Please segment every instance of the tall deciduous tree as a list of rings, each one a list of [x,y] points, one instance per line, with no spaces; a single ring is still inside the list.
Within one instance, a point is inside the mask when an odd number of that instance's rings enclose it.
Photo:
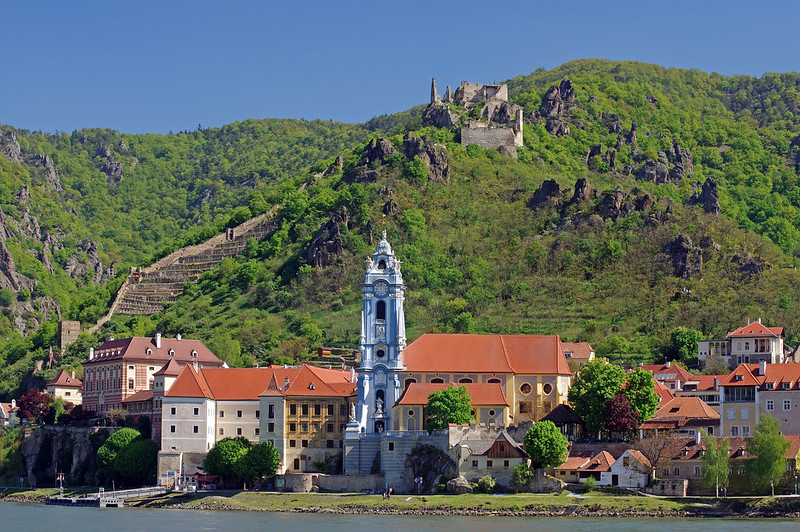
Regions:
[[[658,395],[655,392],[655,382],[652,374],[648,371],[640,368],[626,374],[626,383],[622,390],[622,394],[627,398],[631,406],[638,416],[639,423],[651,418],[657,410],[659,401]]]
[[[227,480],[232,479],[238,475],[237,464],[242,457],[245,456],[251,445],[249,441],[245,438],[240,436],[235,438],[225,438],[217,442],[207,454],[203,462],[203,467],[208,474],[214,475],[218,475]]]
[[[674,356],[678,359],[686,363],[697,357],[698,349],[697,341],[704,339],[701,331],[683,326],[678,326],[671,331],[670,336],[670,347]]]
[[[605,420],[603,416],[603,410],[607,401],[616,395],[621,389],[626,377],[624,369],[619,366],[613,365],[602,359],[594,359],[583,366],[577,375],[569,391],[569,400],[576,415],[584,420],[588,431],[593,432],[600,432],[605,430]]]
[[[719,497],[719,488],[724,488],[728,486],[729,480],[729,467],[728,462],[730,451],[730,442],[728,438],[720,440],[703,431],[702,437],[705,445],[705,452],[703,456],[703,479],[706,484],[715,486],[716,497]]]
[[[560,465],[566,460],[568,453],[568,446],[567,439],[553,422],[549,421],[538,421],[528,431],[524,439],[524,443],[525,449],[534,465],[540,467],[554,467]]]
[[[426,429],[429,433],[447,428],[449,424],[464,424],[469,422],[472,418],[471,399],[467,391],[466,386],[449,386],[440,391],[434,391],[429,395],[426,410],[429,419],[426,425]]]
[[[101,482],[107,483],[115,477],[115,462],[119,453],[132,442],[140,438],[141,434],[136,430],[129,428],[122,428],[111,435],[97,451],[97,462],[98,474],[101,478]]]
[[[35,390],[31,390],[21,397],[17,403],[19,410],[19,418],[24,419],[41,422],[50,412],[51,408],[52,398],[46,393],[39,392]]]
[[[280,455],[271,442],[261,442],[249,448],[246,452],[236,463],[234,468],[236,472],[237,476],[252,481],[275,474],[280,459]]]
[[[768,414],[761,417],[755,428],[753,436],[748,440],[747,452],[754,457],[747,464],[758,487],[764,489],[768,484],[771,489],[771,493],[774,497],[774,484],[785,472],[786,462],[785,453],[791,444],[781,434],[779,421]]]
[[[619,393],[606,402],[603,414],[607,431],[622,433],[626,435],[631,435],[635,431],[639,424],[639,416],[632,406],[627,397],[623,393]]]

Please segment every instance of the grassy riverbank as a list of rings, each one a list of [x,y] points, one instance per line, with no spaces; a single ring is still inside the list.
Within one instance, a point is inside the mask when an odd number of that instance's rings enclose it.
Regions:
[[[129,506],[156,508],[220,510],[353,513],[429,515],[576,516],[687,517],[800,517],[800,498],[731,498],[723,499],[703,498],[677,499],[619,495],[597,492],[575,497],[566,491],[560,494],[529,494],[487,495],[483,494],[410,496],[396,495],[385,501],[381,496],[356,493],[281,493],[250,491],[215,491],[185,494],[177,493],[148,499],[130,500],[125,504]],[[58,494],[57,489],[42,489],[33,491],[7,490],[0,495],[0,501],[42,502],[45,496]]]

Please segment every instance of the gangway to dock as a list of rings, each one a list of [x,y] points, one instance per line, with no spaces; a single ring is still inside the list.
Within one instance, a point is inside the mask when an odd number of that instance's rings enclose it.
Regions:
[[[72,506],[104,507],[123,507],[126,499],[159,495],[169,493],[172,489],[168,487],[157,486],[155,487],[140,488],[125,490],[102,491],[77,497],[66,497],[62,496],[48,497],[45,500],[45,504],[49,505]]]

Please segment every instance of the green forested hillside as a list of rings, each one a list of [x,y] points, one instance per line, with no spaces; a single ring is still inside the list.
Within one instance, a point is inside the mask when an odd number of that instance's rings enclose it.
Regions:
[[[525,144],[515,160],[476,146],[460,147],[455,130],[422,128],[423,107],[360,125],[278,120],[252,121],[176,135],[125,135],[100,129],[56,136],[16,131],[22,152],[50,155],[64,191],[55,191],[35,165],[0,157],[0,205],[8,218],[25,218],[17,196],[22,185],[30,185],[30,204],[43,233],[62,233],[63,249],[48,245],[55,273],[49,274],[38,257],[46,240],[21,236],[13,230],[5,243],[20,272],[38,282],[38,297],[52,297],[61,304],[62,315],[90,323],[105,310],[118,282],[68,276],[64,270],[70,256],[88,254],[80,240],[96,241],[102,263],[117,262],[117,272],[210,234],[215,229],[280,204],[278,233],[206,275],[165,312],[148,318],[114,317],[101,334],[149,334],[155,331],[201,338],[233,365],[301,360],[320,345],[353,347],[357,344],[363,260],[384,228],[403,263],[409,340],[424,332],[556,333],[566,340],[589,340],[600,354],[628,362],[675,355],[669,335],[680,326],[716,336],[757,317],[787,328],[787,342],[796,343],[800,304],[795,267],[800,246],[798,166],[800,162],[800,74],[768,74],[761,78],[731,77],[637,63],[583,60],[509,80],[511,102],[525,106]],[[53,323],[24,340],[16,334],[9,305],[0,332],[5,336],[3,381],[9,391],[53,340]],[[432,177],[425,163],[401,154],[405,131],[446,147],[450,181]],[[571,79],[575,97],[560,117],[569,127],[569,135],[552,135],[538,111],[549,88]],[[676,147],[689,151],[693,164],[688,175],[657,184],[642,177],[642,168]],[[722,215],[710,214],[688,200],[709,177],[716,182]],[[396,153],[372,157],[368,140],[389,137]],[[321,265],[307,251],[324,240],[335,250]],[[559,185],[559,193],[536,202],[533,195],[547,179]],[[572,203],[573,188],[580,177],[588,180],[588,197]],[[91,339],[84,339],[60,365],[76,364]],[[675,266],[676,240],[688,250],[686,264]],[[341,153],[344,169],[331,164]],[[629,142],[634,123],[637,143]]]

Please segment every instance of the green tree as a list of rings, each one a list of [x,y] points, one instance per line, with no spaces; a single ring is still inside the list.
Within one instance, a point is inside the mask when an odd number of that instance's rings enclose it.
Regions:
[[[533,477],[533,470],[529,467],[527,463],[520,463],[513,468],[512,481],[515,485],[523,487],[528,485]]]
[[[767,414],[762,416],[756,426],[752,437],[747,442],[747,453],[754,457],[746,463],[758,488],[762,489],[769,485],[774,497],[774,482],[779,480],[785,471],[786,463],[785,453],[790,446],[790,442],[786,440],[780,431],[780,422],[771,415]]]
[[[533,465],[537,467],[555,467],[562,464],[566,460],[568,453],[568,443],[566,438],[552,421],[538,421],[527,432],[524,439],[524,447],[530,458]]]
[[[697,342],[703,339],[703,333],[697,330],[682,326],[673,329],[670,334],[670,350],[672,355],[677,359],[687,363],[697,357],[697,351],[698,349]]]
[[[274,475],[277,469],[280,459],[280,455],[271,442],[261,442],[247,449],[244,455],[239,458],[235,465],[235,470],[238,477],[253,481],[265,477]]]
[[[631,406],[637,413],[639,423],[651,418],[657,410],[659,401],[658,395],[655,392],[655,382],[652,374],[648,371],[639,368],[626,374],[626,383],[621,393],[627,398]]]
[[[429,419],[426,425],[426,430],[430,433],[447,428],[449,424],[467,424],[472,418],[471,398],[468,394],[466,386],[453,386],[451,385],[440,391],[434,391],[429,395],[426,409]]]
[[[702,438],[705,445],[705,452],[703,455],[703,479],[707,486],[715,485],[715,489],[716,497],[719,497],[719,488],[727,487],[729,482],[729,467],[728,462],[730,451],[730,442],[728,438],[720,440],[710,435],[706,432],[702,430]]]
[[[157,464],[158,444],[152,440],[139,437],[126,445],[119,450],[113,463],[113,469],[117,478],[129,485],[145,485],[154,483]]]
[[[577,374],[569,391],[569,400],[576,415],[584,420],[588,431],[598,433],[605,430],[605,421],[602,413],[607,401],[616,395],[621,390],[626,378],[624,368],[614,365],[602,359],[594,359],[583,366]]]
[[[214,446],[207,454],[203,462],[203,466],[208,475],[220,475],[223,479],[230,480],[238,476],[237,465],[238,461],[245,455],[251,446],[250,442],[245,438],[240,436],[235,438],[225,438],[217,442]]]
[[[97,469],[101,482],[106,483],[113,479],[115,474],[114,463],[120,450],[141,436],[139,432],[130,428],[122,428],[111,435],[97,451]]]
[[[639,415],[633,408],[628,399],[623,393],[619,393],[607,401],[603,413],[607,431],[621,433],[628,437],[634,433],[639,423]]]

